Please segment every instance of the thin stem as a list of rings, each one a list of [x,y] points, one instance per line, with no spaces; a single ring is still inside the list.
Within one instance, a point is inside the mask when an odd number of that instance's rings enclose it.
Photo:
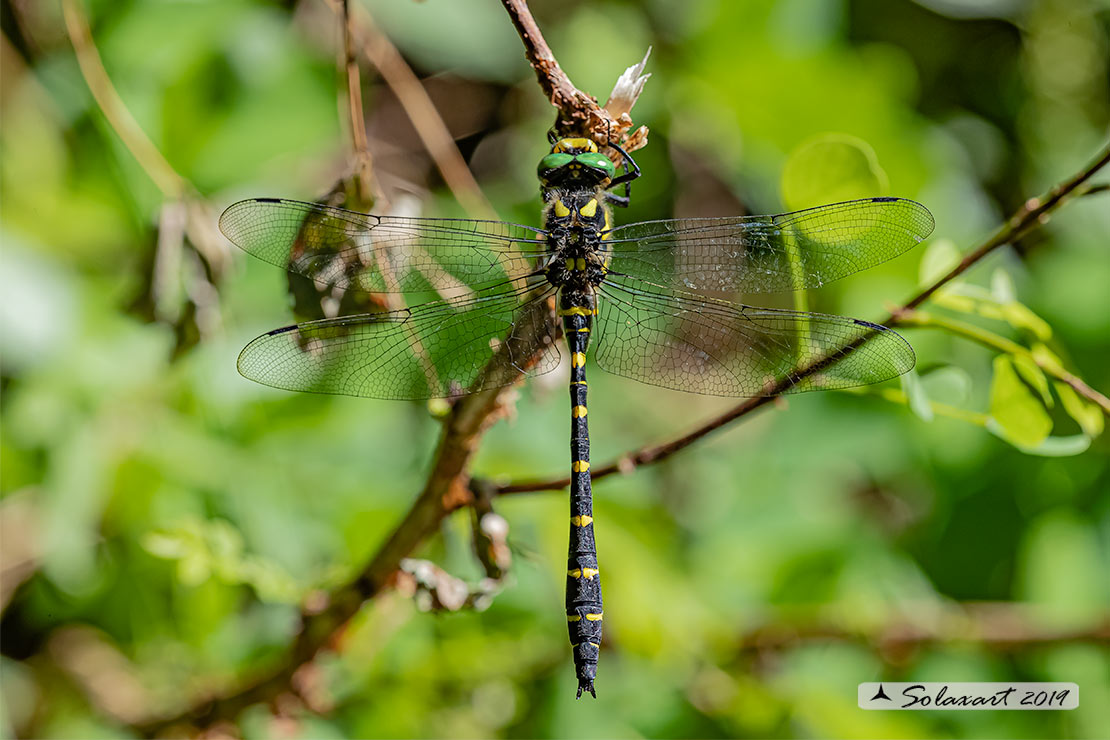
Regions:
[[[80,0],[63,0],[62,6],[65,25],[73,46],[80,70],[95,100],[111,127],[117,134],[145,172],[167,198],[180,199],[188,189],[186,181],[172,167],[146,135],[125,104],[112,83],[93,40],[89,24]]]
[[[1058,364],[1047,361],[1022,345],[973,324],[916,310],[902,312],[890,325],[897,326],[941,329],[955,335],[963,337],[1000,352],[1030,359],[1043,371],[1050,376],[1070,386],[1080,395],[1100,407],[1104,414],[1110,417],[1110,399],[1089,386],[1079,377],[1067,371]]]
[[[929,407],[936,415],[959,420],[982,427],[986,426],[990,417],[987,413],[973,411],[929,400]],[[864,395],[874,395],[896,404],[904,406],[909,405],[909,397],[902,391],[895,388],[884,388],[873,391],[864,392]]]
[[[337,642],[345,624],[357,613],[365,601],[377,595],[392,582],[403,558],[408,557],[422,541],[434,533],[448,513],[470,504],[474,500],[467,468],[484,432],[503,412],[503,399],[511,383],[462,396],[454,405],[444,422],[443,430],[425,486],[405,516],[356,579],[332,595],[328,603],[301,610],[302,628],[282,661],[267,672],[247,682],[244,688],[227,696],[202,701],[187,712],[139,727],[140,731],[149,735],[161,734],[182,723],[203,724],[233,716],[251,704],[269,700],[287,690],[298,668]],[[518,378],[542,357],[542,346],[527,360],[516,355],[518,342],[505,341],[483,371],[483,378],[494,376],[499,384],[511,378]],[[519,318],[514,329],[520,337],[553,335],[555,328],[553,305],[546,300],[532,300]]]
[[[775,400],[771,395],[750,399],[705,423],[686,435],[662,444],[643,447],[620,456],[615,460],[599,467],[591,467],[591,477],[593,481],[618,473],[628,473],[639,467],[663,460],[729,423],[750,413]],[[570,477],[537,481],[524,481],[495,486],[496,493],[500,495],[567,488],[570,483]]]
[[[910,310],[922,304],[940,288],[963,273],[988,254],[1003,245],[1012,243],[1023,236],[1032,228],[1044,224],[1055,209],[1110,161],[1110,145],[1100,153],[1099,157],[1078,173],[1040,196],[1026,201],[995,234],[970,253],[947,274],[905,303],[899,311]],[[884,323],[893,321],[896,317],[896,311]]]
[[[1070,196],[1110,161],[1110,147],[1106,147],[1095,160],[1078,173],[1036,198],[1028,200],[998,231],[970,253],[951,271],[908,300],[881,323],[890,325],[897,322],[900,316],[924,302],[939,289],[963,273],[996,249],[1019,238],[1033,228],[1044,224],[1052,213],[1068,200]],[[761,408],[790,387],[796,380],[812,374],[824,366],[820,360],[789,377],[788,382],[780,382],[764,396],[747,400],[680,437],[665,443],[647,446],[625,453],[612,462],[592,469],[594,481],[618,473],[627,473],[638,467],[664,460],[711,433]],[[569,478],[559,478],[514,482],[495,486],[496,493],[505,494],[562,489],[569,485]],[[874,335],[868,335],[852,345],[841,347],[827,355],[825,359],[853,350]]]
[[[394,45],[378,29],[364,7],[357,5],[350,24],[353,35],[368,58],[394,93],[453,196],[470,216],[483,219],[496,219],[496,211],[485,196],[466,163],[446,125],[419,79]],[[335,0],[328,0],[333,9],[342,12]]]
[[[828,641],[858,643],[888,655],[933,646],[971,643],[995,652],[1014,652],[1069,643],[1103,644],[1110,639],[1110,620],[1104,617],[1087,624],[1054,627],[1049,612],[1025,605],[1003,602],[974,602],[927,611],[928,616],[916,615],[908,608],[903,616],[895,615],[874,625],[859,629],[806,615],[776,614],[774,618],[743,632],[736,641],[736,653],[772,651],[795,648],[800,642]]]
[[[343,35],[344,61],[349,124],[355,163],[357,195],[360,209],[367,207],[373,202],[372,184],[372,160],[368,145],[362,101],[360,72],[353,44],[353,22],[350,14],[349,0],[342,0],[341,6]]]

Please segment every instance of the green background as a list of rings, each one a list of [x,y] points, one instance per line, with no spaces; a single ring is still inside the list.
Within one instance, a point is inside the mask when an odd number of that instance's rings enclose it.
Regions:
[[[211,234],[218,211],[243,196],[320,197],[350,167],[334,15],[319,2],[96,0],[86,6],[104,66],[139,126],[210,209],[180,250],[157,250],[165,197],[126,149],[88,92],[56,2],[3,2],[0,314],[3,733],[10,736],[115,737],[158,712],[172,713],[277,664],[297,629],[298,604],[357,575],[419,492],[440,428],[426,404],[292,394],[257,386],[236,375],[235,355],[250,338],[291,321],[285,276]],[[907,330],[929,398],[985,415],[1034,446],[1048,433],[1071,442],[1028,455],[979,424],[911,409],[875,392],[798,395],[718,433],[668,461],[595,486],[606,630],[596,699],[576,701],[563,606],[566,494],[525,494],[494,501],[511,528],[512,580],[485,611],[430,613],[396,592],[370,603],[316,678],[329,686],[330,706],[318,714],[286,700],[280,718],[258,704],[223,729],[255,737],[1101,737],[1110,732],[1110,652],[1088,638],[1110,619],[1110,457],[1094,422],[1078,426],[1056,396],[1047,410],[995,352],[937,330]],[[993,1],[534,2],[532,10],[571,80],[603,101],[618,74],[652,46],[647,88],[632,115],[652,130],[631,207],[618,221],[785,210],[796,199],[854,197],[845,177],[928,205],[939,242],[807,296],[810,309],[876,319],[917,291],[923,256],[973,248],[1025,200],[1082,168],[1105,143],[1110,102],[1110,4],[1094,0]],[[553,118],[504,11],[494,0],[374,0],[365,4],[428,87],[484,192],[504,220],[540,223],[535,171]],[[967,274],[964,291],[1025,307],[1047,322],[1039,338],[1094,388],[1110,390],[1110,207],[1097,195],[1071,202],[1043,229],[990,257]],[[856,683],[875,680],[1072,681],[1081,684],[1081,708],[1071,712],[864,713],[855,706]],[[606,374],[589,365],[594,460],[680,435],[733,402],[660,390]],[[523,386],[511,417],[489,430],[473,467],[476,475],[503,480],[566,474],[568,418],[565,376],[556,373]],[[395,204],[426,215],[461,215],[387,85],[364,64],[364,98],[375,172]],[[418,553],[473,583],[480,577],[463,511]],[[1031,323],[963,313],[961,318],[1029,345]],[[1004,646],[982,643],[979,628],[1017,636]],[[905,647],[896,637],[914,629],[936,636]],[[929,311],[960,313],[952,299]]]

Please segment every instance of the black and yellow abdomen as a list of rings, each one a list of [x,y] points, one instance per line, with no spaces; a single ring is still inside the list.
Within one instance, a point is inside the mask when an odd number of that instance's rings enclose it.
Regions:
[[[571,444],[570,528],[566,591],[566,608],[569,634],[579,686],[578,696],[585,690],[594,695],[594,682],[601,643],[603,611],[599,569],[594,534],[591,483],[585,362],[594,315],[594,295],[565,289],[560,296],[560,309],[571,361],[570,397],[571,403]]]
[[[583,188],[577,189],[549,189],[544,194],[548,204],[545,224],[552,236],[551,252],[555,256],[547,266],[547,275],[550,282],[559,288],[559,312],[570,356],[571,442],[570,530],[566,588],[566,614],[578,685],[578,697],[585,691],[595,696],[594,684],[601,645],[603,614],[600,572],[595,544],[592,500],[585,363],[596,309],[597,287],[604,279],[608,255],[601,248],[602,236],[610,220],[601,188]]]

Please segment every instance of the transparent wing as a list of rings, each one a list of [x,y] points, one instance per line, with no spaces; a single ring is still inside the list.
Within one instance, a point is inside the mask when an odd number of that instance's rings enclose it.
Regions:
[[[312,279],[319,284],[370,292],[425,291],[492,284],[530,272],[532,259],[546,250],[541,230],[505,222],[452,219],[407,218],[369,215],[326,205],[273,198],[256,198],[235,203],[223,212],[218,226],[228,239],[247,252],[263,260]]]
[[[625,286],[618,280],[601,284],[596,360],[601,369],[653,385],[710,395],[744,397],[763,396],[780,381],[788,383],[787,393],[850,387],[880,382],[909,371],[916,363],[912,348],[900,335],[885,327],[846,317],[775,309],[758,308],[708,299],[692,294],[652,287],[652,292]],[[813,373],[799,376],[799,368],[817,367]]]
[[[875,198],[828,205],[785,214],[723,218],[705,218],[647,221],[612,228],[605,239],[613,251],[611,271],[677,289],[751,293],[787,291],[816,287],[884,262],[912,248],[930,234],[935,222],[927,209],[914,201],[896,198]]]
[[[555,345],[556,325],[548,305],[549,290],[503,284],[454,301],[434,301],[406,309],[308,322],[272,331],[253,340],[239,355],[238,370],[247,378],[266,385],[289,390],[392,399],[423,399],[441,397],[508,385],[522,374],[537,375],[550,371],[558,364],[559,356]],[[495,363],[496,372],[485,369],[496,352],[504,352],[503,362]]]

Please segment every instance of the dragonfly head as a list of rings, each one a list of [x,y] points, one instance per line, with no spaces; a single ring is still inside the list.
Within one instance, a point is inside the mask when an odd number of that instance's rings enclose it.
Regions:
[[[544,188],[573,186],[592,187],[605,187],[614,176],[616,168],[611,160],[599,152],[596,143],[587,138],[564,138],[554,141],[551,152],[542,159],[537,169],[537,174]]]

